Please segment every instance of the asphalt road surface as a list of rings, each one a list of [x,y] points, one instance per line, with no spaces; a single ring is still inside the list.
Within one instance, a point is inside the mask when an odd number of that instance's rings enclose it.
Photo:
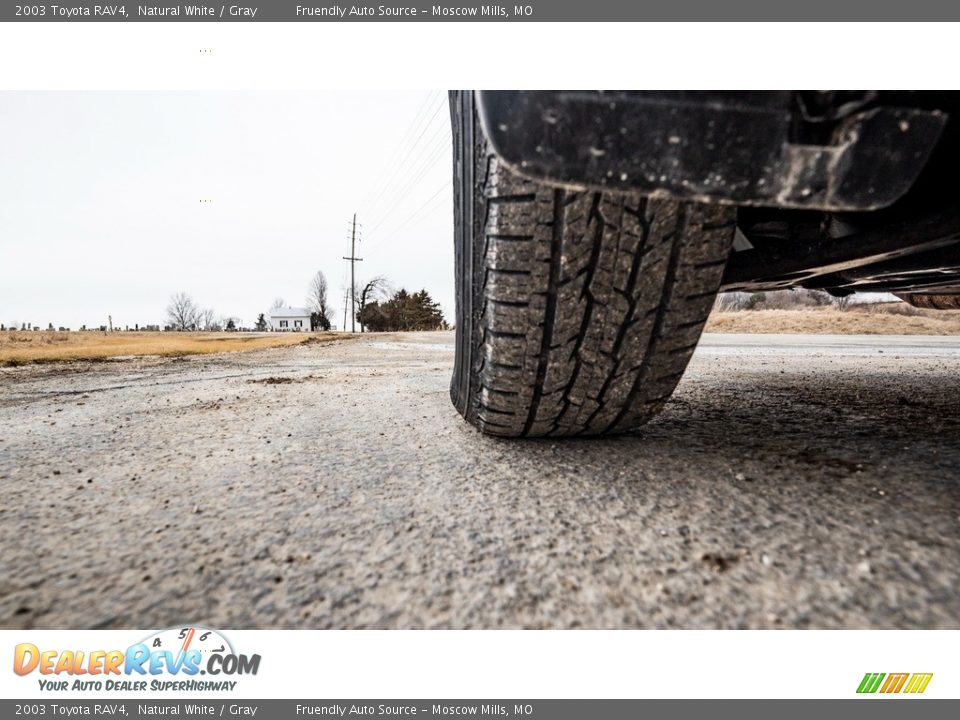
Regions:
[[[542,628],[960,628],[960,338],[706,335],[674,398],[639,436],[568,441],[505,441],[482,436],[458,417],[446,394],[454,352],[450,333],[386,336],[233,355],[16,368],[0,371],[0,627],[49,628],[165,627],[190,622],[225,628]]]

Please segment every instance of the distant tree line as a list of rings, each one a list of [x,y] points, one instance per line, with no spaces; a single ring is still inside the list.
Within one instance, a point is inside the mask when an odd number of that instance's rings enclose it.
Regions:
[[[774,291],[738,292],[721,293],[717,298],[715,306],[719,312],[732,312],[756,310],[780,310],[832,306],[842,311],[847,309],[850,303],[851,294],[836,298],[825,291],[800,288]]]
[[[220,331],[233,320],[219,318],[213,309],[200,307],[191,296],[184,292],[178,292],[171,297],[166,310],[166,329],[177,331]]]
[[[448,328],[439,305],[425,289],[412,293],[403,288],[392,292],[388,281],[381,275],[358,284],[354,299],[355,317],[362,331],[378,332],[435,330]],[[214,310],[203,308],[186,292],[178,292],[171,296],[166,309],[164,329],[175,331],[200,331],[241,330],[239,318],[218,317]],[[309,283],[306,301],[312,331],[327,331],[331,329],[334,312],[329,301],[329,287],[324,273],[318,270]],[[289,306],[282,297],[276,297],[271,304],[268,313],[259,313],[252,329],[262,332],[270,329],[269,315]],[[351,298],[348,290],[345,299]]]
[[[357,319],[361,324],[362,329],[375,332],[444,330],[447,326],[440,308],[425,289],[412,294],[401,287],[389,299],[366,301],[357,314]]]

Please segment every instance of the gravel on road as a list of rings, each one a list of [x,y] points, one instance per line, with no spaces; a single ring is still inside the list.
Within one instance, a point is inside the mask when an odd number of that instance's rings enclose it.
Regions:
[[[460,419],[447,397],[454,350],[451,333],[364,336],[356,340],[224,355],[0,369],[0,628],[160,628],[187,622],[228,628],[958,628],[960,618],[960,338],[706,335],[675,395],[658,418],[637,435],[600,439],[509,441],[483,436]]]

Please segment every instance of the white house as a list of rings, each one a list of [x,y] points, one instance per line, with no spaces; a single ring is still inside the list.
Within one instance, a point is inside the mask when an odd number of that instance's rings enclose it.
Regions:
[[[272,331],[291,332],[305,332],[311,330],[310,311],[306,308],[299,307],[299,308],[288,307],[272,310],[267,317],[268,325],[268,329]]]

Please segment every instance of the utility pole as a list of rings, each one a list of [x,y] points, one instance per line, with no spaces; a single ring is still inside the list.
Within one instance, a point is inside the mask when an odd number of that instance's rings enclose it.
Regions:
[[[344,314],[343,331],[346,331],[346,324],[348,308],[348,296],[349,290],[345,290],[344,301]]]
[[[351,262],[351,269],[350,303],[351,311],[351,332],[355,332],[355,323],[356,319],[355,308],[355,263],[364,260],[361,258],[357,258],[355,253],[356,231],[356,213],[354,212],[352,221],[351,238],[351,256],[342,258]]]

